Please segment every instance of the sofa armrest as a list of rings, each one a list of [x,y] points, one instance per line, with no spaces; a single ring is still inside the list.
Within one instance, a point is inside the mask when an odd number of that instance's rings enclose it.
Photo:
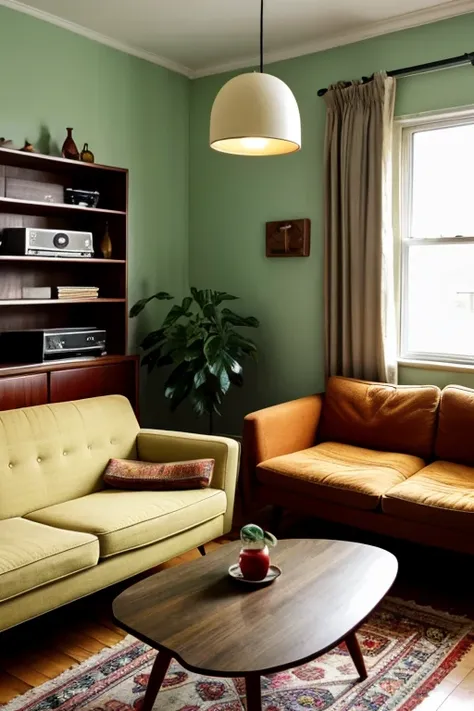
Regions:
[[[212,458],[216,461],[211,484],[213,488],[222,489],[227,495],[227,510],[225,516],[225,533],[231,530],[239,465],[240,451],[240,446],[238,442],[230,438],[173,431],[148,429],[141,429],[137,436],[137,451],[139,459],[143,461],[166,462],[178,461],[201,458]]]
[[[243,463],[242,470],[245,502],[247,507],[252,505],[254,487],[256,482],[255,471],[258,464],[272,458],[306,449],[314,445],[323,403],[323,395],[318,394],[291,401],[257,411],[246,416],[244,422],[243,447]]]

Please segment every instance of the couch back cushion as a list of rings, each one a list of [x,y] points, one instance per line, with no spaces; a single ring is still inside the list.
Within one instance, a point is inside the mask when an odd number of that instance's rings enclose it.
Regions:
[[[442,391],[437,432],[435,446],[435,455],[440,459],[474,466],[474,390],[459,386],[448,386]]]
[[[440,390],[434,386],[398,386],[382,383],[369,382],[340,377],[331,377],[328,382],[323,405],[319,440],[324,441],[333,441],[378,450],[405,453],[428,459],[433,455],[437,413],[440,397]]]
[[[129,401],[121,395],[102,397],[19,409],[0,412],[0,519],[21,516],[38,509],[83,496],[102,488],[102,474],[110,458],[136,458],[136,438],[139,426]]]

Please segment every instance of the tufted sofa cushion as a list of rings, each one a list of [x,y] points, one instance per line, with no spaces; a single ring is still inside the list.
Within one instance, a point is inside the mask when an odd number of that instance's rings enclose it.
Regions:
[[[0,520],[24,515],[39,509],[83,496],[103,488],[102,474],[110,458],[136,458],[136,438],[139,426],[129,401],[121,395],[102,397],[6,411],[0,412]]]
[[[17,596],[25,592],[68,576],[96,565],[99,558],[99,543],[96,537],[89,534],[54,528],[20,518],[14,518],[0,521],[0,602]]]
[[[224,491],[210,488],[182,491],[121,491],[109,489],[28,514],[29,519],[50,526],[84,532],[98,537],[100,546],[100,557],[104,558],[154,543],[192,528],[204,522],[223,515],[227,508],[227,497]]]

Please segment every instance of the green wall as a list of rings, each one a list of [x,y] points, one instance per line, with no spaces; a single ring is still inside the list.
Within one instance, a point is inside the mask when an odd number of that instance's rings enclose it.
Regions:
[[[243,310],[258,317],[262,324],[258,338],[261,348],[258,372],[251,370],[246,389],[230,396],[225,411],[224,431],[239,432],[243,414],[256,408],[319,390],[323,385],[323,238],[322,234],[323,150],[325,115],[324,101],[317,97],[317,90],[337,80],[355,78],[383,69],[395,69],[464,53],[473,49],[474,15],[464,16],[271,65],[269,71],[284,80],[292,89],[300,106],[303,135],[303,150],[295,155],[275,158],[251,159],[218,154],[208,148],[209,116],[214,96],[232,74],[211,76],[193,82],[191,88],[190,189],[190,281],[197,286],[224,289],[241,296]],[[470,104],[474,103],[474,68],[467,67],[398,80],[396,115]],[[309,216],[312,221],[311,257],[307,259],[271,260],[264,257],[264,225],[266,221]],[[451,382],[460,380],[458,375],[434,373],[405,368],[400,371],[401,382],[434,382],[438,376]],[[466,379],[474,385],[474,376]]]
[[[20,13],[0,7],[0,133],[19,143],[26,137],[45,150],[45,136],[50,133],[50,152],[59,152],[67,125],[74,125],[77,143],[88,141],[98,161],[130,169],[130,243],[129,302],[160,288],[180,296],[189,284],[231,291],[243,298],[239,310],[258,316],[263,324],[257,336],[261,350],[259,365],[249,367],[246,387],[229,395],[219,430],[239,433],[243,414],[253,409],[318,390],[323,386],[322,209],[323,180],[322,167],[325,113],[324,102],[316,96],[317,89],[339,79],[371,74],[374,70],[396,68],[458,54],[473,50],[474,14],[271,65],[270,70],[289,84],[299,101],[303,127],[303,150],[297,155],[277,158],[251,159],[220,155],[208,148],[209,113],[216,93],[231,74],[213,76],[191,82],[182,76]],[[397,115],[474,103],[474,68],[463,68],[398,81]],[[312,221],[312,251],[309,259],[267,260],[264,256],[264,225],[265,221],[308,216]],[[143,382],[143,419],[153,424],[167,421],[158,378]],[[474,376],[401,367],[400,382],[458,382],[474,385]],[[131,324],[130,344],[152,327],[160,306]],[[174,418],[173,426],[199,426],[185,413]]]
[[[13,139],[17,146],[26,138],[45,149],[45,131],[51,134],[50,152],[58,153],[64,139],[66,126],[73,126],[78,146],[87,140],[98,162],[129,168],[130,174],[129,268],[129,303],[158,289],[181,295],[188,283],[188,230],[189,80],[182,76],[15,11],[0,7],[0,135]],[[145,421],[156,421],[156,413],[165,411],[162,405],[158,406],[144,380],[142,410]],[[141,322],[131,322],[130,341],[133,348],[138,335],[151,327],[152,312],[144,315]]]

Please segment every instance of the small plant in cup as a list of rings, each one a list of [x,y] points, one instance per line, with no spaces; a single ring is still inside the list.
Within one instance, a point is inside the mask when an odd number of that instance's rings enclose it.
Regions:
[[[261,581],[267,576],[270,565],[270,561],[269,546],[273,547],[277,545],[277,538],[272,534],[265,531],[260,527],[254,524],[249,524],[241,528],[240,535],[242,546],[239,558],[239,565],[243,578],[250,581]]]

